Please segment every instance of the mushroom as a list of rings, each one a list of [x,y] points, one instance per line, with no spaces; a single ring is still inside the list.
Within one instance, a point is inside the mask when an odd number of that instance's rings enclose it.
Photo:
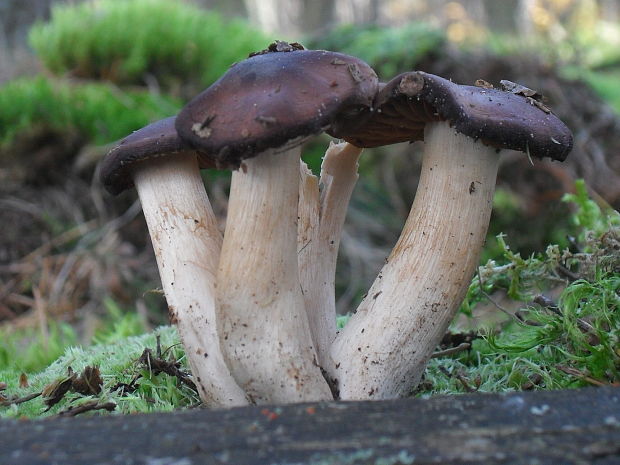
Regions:
[[[297,256],[297,227],[299,184],[300,144],[307,138],[329,127],[337,113],[357,114],[371,105],[377,86],[377,76],[367,64],[353,57],[327,51],[305,50],[300,45],[277,42],[268,49],[232,66],[219,80],[189,103],[178,115],[176,126],[181,138],[201,150],[213,155],[219,165],[239,168],[232,176],[228,215],[217,280],[219,304],[218,330],[224,354],[234,378],[255,403],[288,402],[328,399],[332,396],[319,368],[300,285]]]
[[[299,209],[298,259],[301,284],[305,303],[319,362],[322,367],[330,365],[329,351],[336,334],[336,312],[335,281],[336,265],[341,235],[347,210],[352,193],[358,178],[358,161],[363,149],[346,142],[335,143],[331,142],[321,163],[320,181],[303,165],[301,171],[301,179]]]
[[[147,126],[129,135],[110,151],[102,163],[101,174],[102,181],[107,190],[115,195],[135,185],[141,202],[153,245],[163,288],[168,305],[170,321],[177,326],[201,399],[208,406],[225,406],[244,405],[248,403],[245,394],[232,378],[220,349],[216,328],[216,310],[215,281],[222,239],[199,172],[199,166],[210,167],[209,159],[196,153],[179,139],[174,127],[175,117],[170,117]]]
[[[478,263],[490,217],[500,149],[511,149],[526,152],[529,156],[564,161],[572,146],[572,134],[557,117],[521,95],[489,88],[458,85],[440,77],[421,72],[410,72],[396,77],[379,92],[373,117],[357,130],[336,134],[359,147],[377,146],[403,141],[424,140],[424,158],[417,194],[402,233],[380,273],[355,313],[332,345],[330,375],[337,379],[341,399],[381,399],[405,396],[417,384],[432,353],[459,307]]]

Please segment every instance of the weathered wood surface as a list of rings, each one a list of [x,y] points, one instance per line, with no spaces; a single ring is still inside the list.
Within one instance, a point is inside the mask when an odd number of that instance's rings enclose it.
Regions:
[[[582,390],[492,395],[476,394],[450,397],[442,396],[427,400],[307,404],[279,407],[245,407],[219,411],[198,410],[164,414],[120,416],[116,415],[32,421],[0,421],[0,465],[115,465],[290,464],[380,464],[385,465],[408,464],[620,464],[620,389],[600,388]]]

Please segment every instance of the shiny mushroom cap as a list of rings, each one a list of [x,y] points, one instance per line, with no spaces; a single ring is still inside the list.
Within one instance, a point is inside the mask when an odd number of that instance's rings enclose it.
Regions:
[[[404,73],[396,77],[383,86],[377,95],[372,116],[363,125],[348,131],[331,131],[330,133],[360,147],[373,147],[401,142],[423,140],[425,124],[432,121],[447,121],[455,130],[492,147],[518,150],[538,158],[548,157],[555,160],[564,161],[572,147],[572,134],[565,124],[537,99],[523,92],[507,91],[495,89],[488,85],[469,86],[459,85],[438,76],[419,71]]]
[[[270,148],[291,147],[302,142],[305,137],[317,134],[329,127],[339,112],[343,124],[356,126],[365,122],[359,115],[369,111],[377,91],[378,81],[376,74],[367,64],[357,58],[334,52],[304,49],[297,44],[278,42],[268,49],[232,66],[221,78],[187,104],[177,117],[176,126],[179,135],[192,146],[213,156],[219,166],[237,168],[243,159],[253,157]]]
[[[106,156],[102,163],[100,175],[103,185],[111,194],[116,195],[133,186],[131,171],[140,163],[163,156],[182,155],[189,152],[195,153],[193,149],[179,138],[175,128],[176,115],[150,124],[134,132],[120,141]],[[213,162],[207,157],[199,154],[199,164],[201,168],[210,168],[214,166]]]

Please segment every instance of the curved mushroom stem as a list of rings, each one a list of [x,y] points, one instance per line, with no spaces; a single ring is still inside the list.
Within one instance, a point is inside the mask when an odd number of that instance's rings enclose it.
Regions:
[[[312,336],[321,367],[327,367],[330,362],[329,351],[336,334],[335,274],[340,240],[347,210],[352,193],[358,178],[358,161],[363,149],[344,142],[339,144],[331,143],[325,154],[321,167],[320,185],[321,185],[320,199],[316,177],[302,171],[302,187],[300,191],[300,212],[299,259],[300,278]]]
[[[294,402],[332,399],[331,393],[320,371],[312,342],[299,279],[297,260],[297,221],[299,186],[299,157],[301,149],[297,147],[281,152],[270,150],[243,162],[241,168],[233,173],[227,222],[218,275],[218,293],[220,312],[218,321],[221,344],[234,377],[255,403]]]
[[[430,357],[461,304],[477,265],[490,218],[499,157],[495,150],[456,132],[446,123],[427,124],[422,172],[415,200],[401,235],[382,270],[355,314],[335,340],[331,352],[333,362],[330,375],[337,379],[341,399],[383,399],[406,396],[419,381]]]
[[[171,323],[176,324],[201,398],[207,406],[232,406],[248,404],[245,394],[233,379],[224,361],[216,331],[216,307],[215,280],[222,239],[201,178],[196,156],[192,152],[138,164],[133,175],[153,244],[163,288],[168,305]]]

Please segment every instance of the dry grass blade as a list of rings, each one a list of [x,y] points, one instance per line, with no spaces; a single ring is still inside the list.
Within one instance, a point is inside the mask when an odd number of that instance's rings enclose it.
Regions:
[[[67,409],[60,412],[55,417],[73,417],[83,413],[88,412],[99,410],[105,410],[109,412],[114,411],[117,405],[113,402],[100,402],[96,400],[91,400],[93,401],[88,401],[76,407],[71,406]]]
[[[574,368],[568,366],[560,365],[556,365],[557,369],[565,373],[579,378],[593,385],[598,386],[618,386],[618,383],[612,383],[604,381],[599,380],[590,376],[586,373]]]
[[[93,189],[88,190],[89,195],[84,194],[84,186],[78,186],[80,193],[68,198],[72,192],[62,192],[55,188],[36,197],[36,203],[9,197],[0,200],[0,205],[40,221],[51,221],[51,225],[72,221],[78,224],[55,235],[43,238],[43,242],[19,259],[0,265],[0,278],[7,280],[0,287],[0,319],[8,320],[13,327],[26,327],[39,326],[45,334],[47,318],[73,318],[84,305],[91,306],[93,298],[103,299],[107,295],[117,295],[124,290],[119,281],[127,278],[132,279],[136,275],[135,268],[141,266],[145,258],[129,256],[127,261],[118,254],[126,248],[121,242],[119,230],[137,217],[141,210],[139,202],[135,201],[123,214],[115,217],[108,211],[101,211],[99,217],[85,220],[92,208],[91,200],[97,205]],[[104,222],[102,218],[113,216],[113,219]],[[131,268],[131,272],[127,273],[122,269]],[[118,288],[110,288],[111,284]]]
[[[458,346],[443,350],[442,351],[438,351],[432,354],[431,358],[439,358],[455,354],[471,348],[471,344],[469,343],[462,343],[458,345]]]

